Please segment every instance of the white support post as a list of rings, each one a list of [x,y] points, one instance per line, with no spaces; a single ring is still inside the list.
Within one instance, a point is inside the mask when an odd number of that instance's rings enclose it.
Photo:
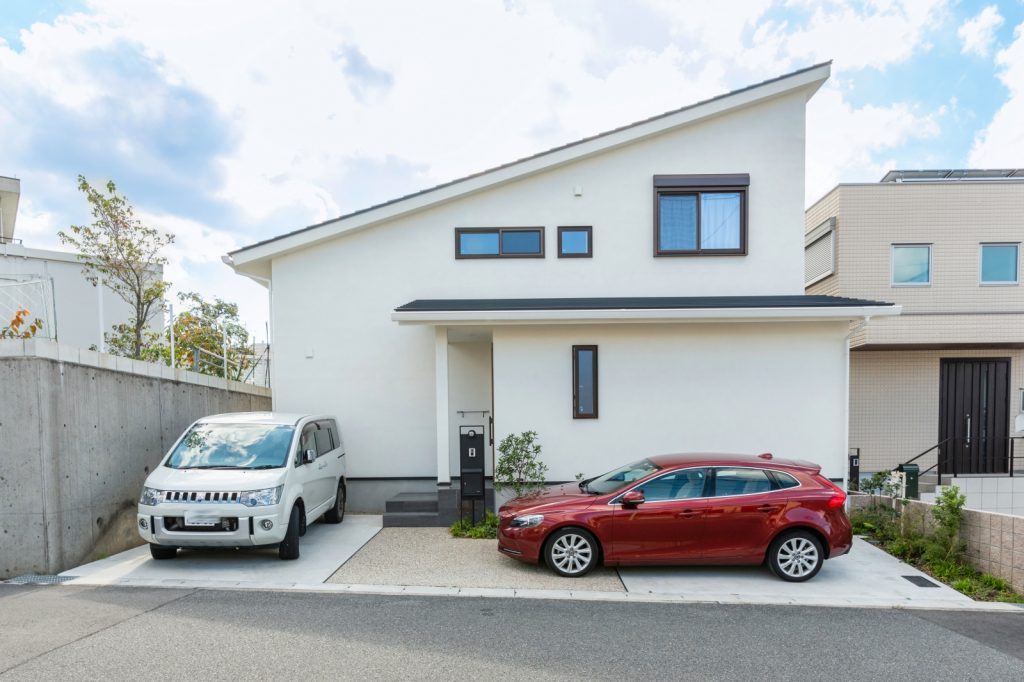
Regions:
[[[169,322],[170,326],[169,330],[170,342],[170,366],[172,369],[176,367],[176,355],[175,340],[174,317],[173,304],[169,304]]]
[[[99,333],[99,340],[97,347],[100,353],[106,353],[104,334],[105,330],[103,292],[104,283],[102,274],[98,274],[97,288],[98,296],[98,311]]]
[[[435,327],[435,375],[436,435],[437,479],[439,484],[450,484],[451,480],[450,470],[449,439],[449,397],[448,374],[448,337],[447,328],[441,327]]]
[[[223,372],[226,383],[228,379],[228,342],[226,324],[222,324],[223,353]]]

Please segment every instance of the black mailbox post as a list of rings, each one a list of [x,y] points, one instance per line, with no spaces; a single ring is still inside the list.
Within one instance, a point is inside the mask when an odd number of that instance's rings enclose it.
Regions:
[[[485,453],[484,426],[461,426],[460,431],[460,488],[462,500],[469,500],[484,499]]]

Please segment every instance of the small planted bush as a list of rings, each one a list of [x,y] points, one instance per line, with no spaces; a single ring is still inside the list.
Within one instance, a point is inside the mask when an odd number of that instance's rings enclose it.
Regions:
[[[474,525],[470,519],[461,519],[452,525],[449,530],[453,537],[462,538],[485,539],[496,539],[499,526],[499,517],[491,512],[486,512],[484,519]]]
[[[520,434],[511,434],[502,439],[498,447],[500,454],[494,470],[494,484],[497,489],[511,492],[516,498],[542,488],[546,484],[545,477],[549,468],[540,459],[541,447],[535,431],[527,431]]]

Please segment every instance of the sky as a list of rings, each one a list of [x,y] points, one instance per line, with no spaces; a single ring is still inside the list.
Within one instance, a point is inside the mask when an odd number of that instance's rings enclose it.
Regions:
[[[99,185],[112,178],[148,224],[176,235],[165,273],[176,291],[196,291],[239,303],[243,320],[260,341],[266,337],[266,289],[233,273],[220,258],[235,248],[826,60],[833,60],[831,79],[808,104],[807,205],[839,182],[876,182],[888,169],[1024,167],[1024,1],[888,0],[679,0],[470,0],[274,1],[0,0],[0,174],[22,179],[17,234],[28,247],[60,248],[56,231],[89,221],[88,206],[75,186],[78,173]]]

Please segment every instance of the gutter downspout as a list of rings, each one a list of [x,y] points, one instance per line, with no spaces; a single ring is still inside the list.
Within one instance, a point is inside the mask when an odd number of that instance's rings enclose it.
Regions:
[[[274,323],[273,310],[273,292],[272,279],[266,278],[243,272],[238,271],[231,255],[223,255],[221,258],[222,262],[232,268],[233,271],[258,283],[264,284],[268,290],[268,333],[269,337],[267,340],[269,348],[267,357],[268,367],[270,377],[272,409],[274,408],[275,392],[273,389],[276,384],[274,380],[274,372],[277,364],[273,360],[273,356],[276,344],[272,343]]]
[[[850,372],[850,342],[853,336],[858,333],[866,327],[870,320],[870,316],[864,316],[860,323],[853,327],[845,337],[846,346],[845,361],[845,405],[844,416],[845,420],[844,437],[844,448],[846,452],[846,460],[843,478],[847,492],[850,484],[849,478],[850,432],[850,405],[851,395]]]

